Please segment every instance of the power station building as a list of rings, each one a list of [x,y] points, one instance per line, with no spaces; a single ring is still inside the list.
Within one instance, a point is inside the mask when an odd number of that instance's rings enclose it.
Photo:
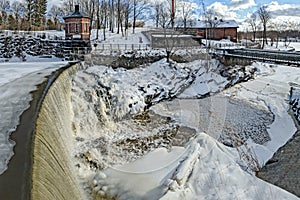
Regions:
[[[65,37],[66,39],[77,40],[89,40],[90,38],[90,17],[79,12],[79,5],[75,5],[75,11],[71,14],[63,18],[65,22]]]

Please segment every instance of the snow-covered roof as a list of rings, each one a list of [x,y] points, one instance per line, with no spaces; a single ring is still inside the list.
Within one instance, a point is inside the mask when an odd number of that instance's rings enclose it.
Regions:
[[[237,22],[234,20],[225,20],[220,19],[216,20],[209,21],[205,20],[196,20],[187,22],[187,28],[209,28],[213,27],[218,28],[237,28],[239,27]],[[181,22],[179,27],[183,27],[183,22],[182,24]]]

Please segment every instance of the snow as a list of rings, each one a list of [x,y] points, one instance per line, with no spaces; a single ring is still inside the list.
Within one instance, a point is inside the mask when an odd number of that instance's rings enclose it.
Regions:
[[[296,52],[297,51],[300,51],[300,42],[290,42],[292,43],[287,42],[288,46],[294,48]],[[280,47],[281,46],[285,46],[285,43],[283,42],[279,42]]]
[[[289,81],[297,81],[298,71],[286,66],[279,66],[257,63],[247,67],[246,70],[257,69],[255,79],[224,90],[228,82],[227,78],[221,76],[218,70],[223,67],[217,61],[213,60],[208,63],[203,61],[195,61],[190,63],[180,64],[173,62],[171,66],[164,59],[148,66],[127,70],[121,68],[115,69],[102,66],[92,66],[85,71],[79,72],[74,81],[73,95],[74,123],[77,137],[81,138],[74,151],[76,155],[84,155],[98,166],[99,172],[81,159],[77,160],[81,167],[78,169],[79,175],[84,184],[92,183],[92,193],[102,197],[106,195],[123,199],[172,199],[176,198],[189,199],[197,199],[201,198],[210,199],[230,199],[234,198],[247,199],[270,199],[278,197],[282,199],[297,199],[295,196],[255,177],[249,167],[250,163],[241,158],[241,152],[250,153],[253,159],[257,159],[260,166],[266,162],[295,132],[295,126],[287,112],[288,108]],[[276,118],[267,129],[271,140],[262,144],[255,143],[249,136],[247,143],[237,148],[229,148],[218,142],[226,117],[228,99],[234,99],[247,102],[256,108],[272,112]],[[167,125],[169,131],[175,126],[194,128],[196,134],[188,137],[184,136],[183,146],[170,145],[157,145],[172,139],[172,137],[156,141],[149,139],[166,129],[166,123],[153,123],[151,118],[145,123],[130,120],[130,116],[143,112],[146,107],[153,104],[151,111],[171,119],[173,125]],[[208,92],[215,95],[210,98],[204,98],[211,102],[207,118],[207,129],[210,135],[200,133],[202,129],[199,115],[204,111],[192,98],[202,96]],[[239,120],[233,122],[239,124],[248,120],[255,120],[245,112],[242,116],[235,116]],[[162,102],[167,99],[178,96],[186,98]],[[125,148],[119,145],[128,145],[129,153]],[[173,108],[170,102],[177,104]],[[239,114],[249,110],[240,110]],[[99,120],[105,123],[95,124]],[[98,106],[101,110],[93,110]],[[85,99],[93,104],[87,103]]]
[[[237,163],[238,155],[231,150],[230,148],[226,147],[204,133],[200,133],[192,145],[196,145],[199,149],[198,154],[191,155],[188,159],[193,159],[195,161],[192,173],[188,173],[185,175],[189,176],[187,183],[183,185],[174,191],[170,190],[160,199],[230,199],[298,199],[296,196],[292,195],[287,192],[283,191],[277,187],[258,179],[254,176],[243,171]],[[186,170],[184,167],[180,170]]]
[[[102,40],[104,39],[103,32],[103,30],[99,30],[99,37],[97,41],[96,38],[96,34],[97,30],[93,29],[91,34],[91,38],[92,42],[104,44],[150,44],[150,42],[145,36],[145,35],[141,33],[148,30],[148,28],[136,28],[135,30],[135,34],[133,34],[131,29],[129,30],[128,30],[126,34],[122,36],[122,34],[112,33],[107,31],[106,34],[107,39],[106,40]]]
[[[296,128],[291,117],[287,112],[289,108],[288,102],[290,87],[289,83],[292,82],[299,83],[300,69],[298,68],[293,68],[286,66],[275,65],[271,67],[273,71],[272,75],[258,77],[255,81],[249,81],[233,87],[225,91],[224,90],[224,95],[230,96],[238,99],[246,101],[257,106],[263,107],[267,110],[269,109],[275,116],[274,122],[270,126],[268,130],[271,140],[264,145],[252,144],[255,153],[257,157],[260,164],[261,165],[265,164],[279,148],[285,144],[292,136],[296,132]]]
[[[278,45],[277,48],[275,44],[272,45],[274,46],[266,45],[265,44],[264,50],[269,50],[284,51],[294,51],[295,49],[294,47],[290,46]]]
[[[239,158],[238,154],[204,133],[199,133],[197,137],[192,140],[184,152],[177,149],[176,148],[169,153],[162,149],[158,149],[143,157],[143,158],[132,163],[119,166],[117,170],[114,168],[110,168],[100,173],[95,175],[94,184],[96,185],[95,192],[99,194],[104,192],[110,196],[118,196],[118,199],[213,199],[277,199],[298,199],[297,197],[275,186],[265,182],[242,170],[238,163]],[[148,167],[155,169],[142,173],[144,167]],[[162,167],[157,169],[156,161],[160,161]],[[168,158],[172,158],[173,162],[169,163]],[[137,168],[137,172],[131,171]],[[166,160],[162,159],[166,155]]]
[[[0,63],[0,175],[6,170],[8,162],[13,155],[13,148],[16,143],[9,139],[10,135],[16,128],[19,122],[19,118],[22,113],[27,109],[32,98],[31,92],[35,90],[38,84],[45,80],[45,77],[55,70],[67,64],[62,62],[52,63],[44,62],[41,66],[41,63],[32,63],[29,62],[25,63]]]

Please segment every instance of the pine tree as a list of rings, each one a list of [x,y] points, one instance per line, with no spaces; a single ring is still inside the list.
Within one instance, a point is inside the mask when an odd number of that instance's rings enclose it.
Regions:
[[[47,8],[47,0],[26,0],[27,14],[27,19],[31,27],[31,25],[33,25],[39,27],[43,25],[44,25],[45,20],[45,16]]]
[[[32,24],[35,26],[39,27],[44,26],[46,10],[47,10],[47,0],[34,0],[33,9],[33,15]]]

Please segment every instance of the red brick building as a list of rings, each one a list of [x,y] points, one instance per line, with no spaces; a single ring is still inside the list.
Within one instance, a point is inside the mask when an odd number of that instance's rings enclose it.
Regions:
[[[204,20],[197,21],[191,22],[193,23],[188,23],[186,27],[186,30],[204,38],[210,39],[214,40],[229,39],[234,42],[238,41],[237,40],[237,28],[239,27],[236,21],[234,20],[220,20],[214,19],[216,20],[208,21],[202,21]]]
[[[81,14],[79,10],[79,5],[75,5],[75,12],[70,15],[64,17],[65,23],[65,38],[68,39],[90,40],[90,17],[86,15]]]

